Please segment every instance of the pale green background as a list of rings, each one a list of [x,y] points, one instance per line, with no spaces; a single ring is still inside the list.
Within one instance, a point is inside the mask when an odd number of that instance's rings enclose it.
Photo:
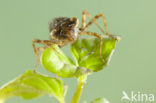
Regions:
[[[102,13],[106,16],[109,30],[112,34],[121,35],[122,39],[120,43],[118,43],[116,50],[113,56],[109,67],[105,68],[103,71],[95,73],[89,77],[86,86],[85,84],[84,92],[81,99],[81,102],[85,100],[90,101],[97,97],[105,97],[112,103],[122,103],[120,100],[122,95],[122,91],[124,90],[129,93],[132,89],[135,93],[139,91],[142,93],[152,93],[156,95],[156,68],[155,64],[156,58],[156,35],[155,31],[156,25],[156,0],[0,0],[0,86],[26,71],[26,69],[33,69],[35,63],[36,63],[32,47],[32,40],[35,38],[44,39],[48,39],[49,34],[48,29],[48,23],[52,18],[60,16],[68,16],[70,17],[75,16],[81,19],[81,12],[85,9],[94,15],[98,13]],[[53,103],[58,102],[53,98],[44,96],[39,98],[31,100],[23,100],[17,97],[9,99],[6,103]],[[69,103],[71,99],[76,86],[76,79],[64,79],[65,83],[69,85],[68,90],[66,97],[67,103]],[[50,74],[40,66],[41,67],[37,70],[43,73]],[[90,30],[95,32],[99,32],[94,25]],[[98,22],[102,22],[102,20]]]

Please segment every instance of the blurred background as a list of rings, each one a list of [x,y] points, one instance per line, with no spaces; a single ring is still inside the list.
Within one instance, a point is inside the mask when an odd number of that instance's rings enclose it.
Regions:
[[[155,63],[156,59],[156,35],[155,31],[156,25],[156,14],[155,12],[156,8],[155,3],[156,5],[156,0],[76,0],[20,0],[0,0],[0,86],[1,86],[26,71],[26,69],[33,69],[36,62],[32,47],[32,40],[37,38],[42,40],[49,39],[48,22],[53,18],[60,16],[66,16],[71,17],[75,16],[81,20],[81,14],[84,9],[88,10],[93,16],[99,13],[103,13],[106,17],[109,31],[112,34],[119,35],[123,38],[117,45],[116,49],[109,66],[101,71],[88,76],[87,84],[85,86],[81,100],[81,103],[86,100],[88,102],[98,97],[104,97],[108,99],[111,103],[122,103],[121,99],[122,95],[122,91],[126,91],[128,93],[132,92],[130,91],[145,93],[151,93],[156,95],[156,81],[155,83],[156,75],[156,67]],[[47,96],[42,96],[36,99],[28,100],[23,100],[18,97],[8,99],[6,103],[57,103],[57,100],[55,98],[51,98]],[[75,90],[77,81],[73,78],[65,78],[64,81],[68,86],[68,91],[66,95],[66,103],[69,103],[71,100]],[[54,76],[52,73],[48,73],[41,65],[37,71]],[[100,33],[100,32],[95,26],[91,26],[88,30]],[[102,19],[97,21],[102,24]]]

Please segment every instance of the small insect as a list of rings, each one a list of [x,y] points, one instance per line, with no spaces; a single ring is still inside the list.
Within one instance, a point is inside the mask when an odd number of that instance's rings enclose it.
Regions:
[[[99,54],[104,63],[105,62],[101,55],[102,44],[102,38],[103,38],[100,34],[88,31],[85,30],[94,23],[100,30],[103,34],[107,35],[108,37],[115,38],[113,35],[109,34],[107,27],[105,16],[103,14],[99,14],[93,17],[92,17],[88,11],[84,10],[82,13],[82,17],[81,26],[80,28],[78,27],[79,21],[76,17],[69,18],[67,17],[59,17],[52,20],[49,24],[50,40],[43,40],[35,39],[34,38],[32,46],[33,45],[34,52],[36,56],[37,63],[34,70],[36,70],[39,64],[39,51],[43,51],[47,48],[52,46],[50,45],[56,44],[61,47],[68,44],[72,43],[77,40],[80,35],[89,35],[94,36],[100,39],[100,47]],[[96,20],[100,18],[102,18],[104,23],[105,31],[104,31],[96,21]],[[45,47],[40,47],[36,48],[35,45],[35,43],[39,43],[40,44],[45,45]],[[91,19],[90,20],[87,24],[85,23],[86,19],[86,15],[87,16]]]

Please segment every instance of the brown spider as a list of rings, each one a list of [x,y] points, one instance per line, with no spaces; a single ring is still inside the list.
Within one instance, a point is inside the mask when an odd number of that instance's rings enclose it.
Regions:
[[[75,17],[70,18],[66,17],[60,17],[56,18],[51,22],[49,24],[50,40],[44,40],[34,39],[33,42],[33,47],[35,55],[36,55],[37,63],[34,70],[36,70],[39,64],[39,51],[44,50],[48,47],[51,47],[52,44],[57,44],[59,46],[63,46],[67,44],[69,44],[77,40],[80,34],[81,35],[90,35],[98,37],[100,40],[100,50],[99,54],[101,58],[103,61],[104,63],[104,60],[101,55],[102,43],[102,38],[103,38],[100,34],[92,32],[86,31],[87,28],[94,23],[100,29],[102,33],[107,35],[108,37],[115,38],[114,36],[109,34],[108,31],[105,16],[103,14],[99,14],[93,17],[92,17],[88,11],[84,10],[82,13],[82,24],[80,28],[78,28],[79,20]],[[104,23],[105,29],[105,31],[102,29],[96,21],[96,20],[100,18],[100,17],[102,18]],[[36,48],[35,45],[35,43],[39,43],[40,44],[45,45],[45,47],[40,47]],[[85,25],[86,16],[87,15],[91,20],[86,24]]]

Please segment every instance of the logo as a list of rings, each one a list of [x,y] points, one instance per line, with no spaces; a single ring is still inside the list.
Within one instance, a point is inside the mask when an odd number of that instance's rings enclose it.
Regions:
[[[131,91],[130,94],[129,94],[124,91],[122,91],[122,95],[123,95],[121,99],[121,101],[125,101],[128,100],[126,101],[137,102],[153,102],[154,100],[154,94],[151,93],[149,94],[138,92]]]

